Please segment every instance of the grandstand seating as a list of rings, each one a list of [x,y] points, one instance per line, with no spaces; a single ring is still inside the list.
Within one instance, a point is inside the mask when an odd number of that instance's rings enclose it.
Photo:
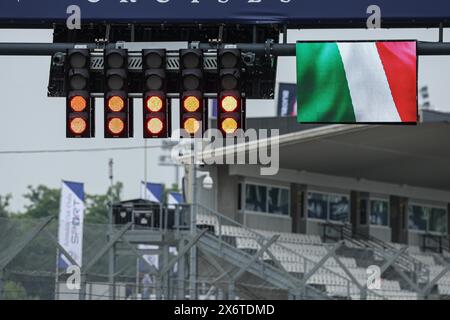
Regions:
[[[327,245],[318,235],[299,234],[250,229],[236,225],[220,224],[218,216],[203,214],[198,214],[197,219],[198,227],[208,227],[216,236],[220,236],[234,240],[233,244],[239,249],[255,252],[261,248],[259,240],[263,238],[268,239],[275,235],[279,236],[278,240],[268,249],[286,271],[292,274],[305,274],[328,253]],[[359,288],[333,258],[329,258],[320,269],[307,280],[308,285],[322,286],[330,296],[355,299],[361,299]],[[417,299],[417,293],[401,289],[400,281],[382,279],[381,290],[368,291],[367,299],[413,300]],[[419,247],[409,246],[406,252],[409,256],[429,267],[431,280],[442,270],[443,266],[438,264],[433,255],[421,251]],[[366,286],[367,277],[366,268],[359,267],[357,259],[339,256],[339,260],[345,265],[362,288]],[[438,290],[440,295],[450,295],[450,272],[438,281]],[[345,245],[350,248],[358,247],[350,241],[344,241]],[[404,244],[387,243],[397,249],[403,248]],[[272,256],[264,252],[262,259],[270,261]]]

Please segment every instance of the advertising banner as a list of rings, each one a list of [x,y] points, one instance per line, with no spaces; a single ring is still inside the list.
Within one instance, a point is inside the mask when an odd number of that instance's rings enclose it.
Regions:
[[[383,23],[394,22],[398,23],[407,22],[414,24],[423,22],[432,23],[444,22],[450,18],[450,0],[432,0],[428,1],[416,0],[380,0],[376,1],[370,0],[317,0],[313,1],[301,0],[19,0],[1,0],[0,5],[0,22],[12,25],[64,23],[72,11],[68,8],[73,5],[77,5],[80,9],[82,21],[86,23],[94,22],[109,23],[115,22],[120,23],[207,23],[224,22],[244,24],[312,24],[320,21],[321,25],[334,24],[365,23],[369,15],[368,8],[375,4],[380,8]]]
[[[82,183],[63,181],[62,185],[59,216],[58,242],[66,250],[80,267],[82,266],[82,257],[84,212],[85,208],[84,201],[84,186]],[[59,262],[59,268],[66,268],[71,265],[72,265],[69,260],[64,254],[60,253]]]

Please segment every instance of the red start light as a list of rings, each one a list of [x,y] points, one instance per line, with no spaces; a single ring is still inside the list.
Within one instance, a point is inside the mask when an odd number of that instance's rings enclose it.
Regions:
[[[119,118],[113,118],[108,121],[108,130],[113,134],[117,135],[121,134],[124,130],[125,128],[125,124],[123,120]]]
[[[239,104],[239,103],[237,98],[233,96],[224,96],[221,100],[221,101],[220,105],[223,111],[228,112],[233,112],[238,108]]]
[[[76,134],[74,135],[79,135],[83,134],[86,130],[87,128],[87,124],[86,120],[80,117],[77,117],[70,120],[69,127],[72,133]]]
[[[185,98],[182,103],[183,104],[183,108],[188,112],[197,112],[197,111],[200,107],[200,101],[198,97],[194,96],[189,96]]]
[[[159,112],[163,107],[163,100],[158,96],[150,96],[152,97],[148,97],[146,101],[146,105],[147,109],[151,112]]]
[[[147,121],[147,125],[146,125],[148,132],[154,135],[160,134],[163,130],[164,129],[164,125],[162,120],[158,118],[152,118]]]
[[[108,103],[107,104],[109,109],[113,112],[119,112],[124,109],[125,105],[125,102],[123,98],[119,96],[113,96],[108,99]]]
[[[85,110],[87,106],[87,102],[85,98],[82,96],[77,95],[70,98],[70,105],[71,109],[75,112],[81,112]]]

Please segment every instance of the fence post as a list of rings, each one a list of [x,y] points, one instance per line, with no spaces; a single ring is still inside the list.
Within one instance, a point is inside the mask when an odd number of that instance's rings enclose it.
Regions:
[[[219,234],[218,232],[219,240],[219,251],[222,252],[222,239],[223,241],[222,236],[222,218],[220,217],[218,217],[218,227],[219,231],[218,229]]]
[[[86,296],[87,282],[86,275],[84,271],[83,270],[81,274],[80,285],[79,296],[79,300],[86,300]]]
[[[4,270],[2,269],[0,269],[0,300],[3,300],[4,298]]]
[[[233,280],[229,283],[228,296],[228,300],[235,300],[235,284]]]

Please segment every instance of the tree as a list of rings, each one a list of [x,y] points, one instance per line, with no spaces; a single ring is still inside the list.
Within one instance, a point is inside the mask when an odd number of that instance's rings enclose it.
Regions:
[[[8,300],[23,300],[27,299],[27,293],[25,288],[19,283],[11,281],[6,281],[4,285],[5,299]]]
[[[170,192],[180,192],[179,188],[177,183],[175,183],[169,188],[168,189],[165,185],[164,188],[163,197],[163,201],[166,202],[168,201],[168,197]]]
[[[0,194],[0,218],[8,217],[10,214],[9,210],[8,209],[10,203],[11,197],[10,193],[5,196],[1,196]]]
[[[60,194],[60,189],[53,189],[43,185],[40,185],[37,187],[28,186],[28,192],[23,196],[31,203],[25,207],[26,211],[23,215],[24,217],[33,218],[40,218],[52,216],[56,218],[58,217],[59,210]]]
[[[112,186],[108,188],[107,194],[101,195],[86,195],[86,210],[85,221],[88,223],[92,223],[103,224],[108,223],[108,212],[110,203],[112,198],[113,203],[117,202],[121,200],[121,195],[123,188],[123,184],[120,182],[118,182]]]

